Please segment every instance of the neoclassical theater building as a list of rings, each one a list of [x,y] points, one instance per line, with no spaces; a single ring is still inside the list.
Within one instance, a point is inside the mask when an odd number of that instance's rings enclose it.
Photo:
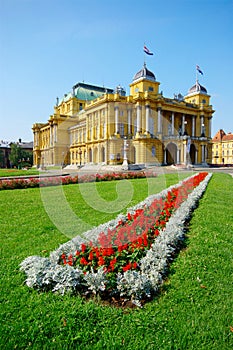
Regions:
[[[123,88],[119,85],[115,90],[83,83],[78,83],[74,85],[71,92],[64,95],[63,99],[58,99],[53,113],[46,123],[35,123],[32,128],[34,135],[34,164],[38,167],[53,165],[72,166],[76,167],[85,164],[122,164],[125,157],[128,163],[148,165],[195,164],[203,164],[211,163],[212,152],[211,145],[211,122],[214,111],[210,103],[210,97],[205,87],[201,86],[198,79],[185,96],[178,94],[171,98],[164,97],[159,88],[160,83],[156,79],[154,73],[149,70],[145,64],[135,75],[130,85],[130,92],[128,96]]]

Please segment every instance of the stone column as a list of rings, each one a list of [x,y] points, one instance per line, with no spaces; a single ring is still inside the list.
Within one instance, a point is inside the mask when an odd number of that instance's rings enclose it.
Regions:
[[[54,146],[53,145],[53,131],[51,123],[50,125],[50,147]]]
[[[115,108],[115,134],[118,134],[119,132],[119,108],[117,105]]]
[[[202,135],[203,131],[203,126],[202,126],[204,123],[204,117],[202,114],[201,116],[200,119],[201,117],[200,122],[200,135]]]
[[[140,133],[141,131],[141,106],[139,105],[138,104],[136,108],[137,120],[137,133]]]
[[[197,164],[198,160],[198,152],[196,148],[195,153],[195,164]]]
[[[212,117],[209,117],[209,135],[208,135],[211,139],[212,125]]]
[[[183,151],[184,163],[186,166],[187,162],[187,151],[186,140],[185,143],[183,145]]]
[[[150,105],[146,105],[146,133],[149,133],[149,123],[150,109]]]
[[[127,110],[128,116],[128,134],[129,136],[132,132],[132,110],[130,109]]]
[[[200,162],[205,163],[205,145],[201,145],[202,157],[202,161]]]
[[[172,117],[171,122],[171,135],[174,135],[174,112],[172,112],[172,114],[171,119]]]
[[[54,124],[54,129],[53,127],[54,135],[54,143],[57,142],[57,124]]]
[[[162,110],[159,106],[158,111],[158,133],[161,133],[162,131]]]
[[[177,164],[180,164],[180,151],[178,147],[177,148]]]
[[[184,135],[185,129],[185,114],[183,114],[182,117],[182,135]]]
[[[164,164],[167,164],[166,155],[166,147],[164,150]]]
[[[192,135],[194,138],[195,134],[195,117],[193,114],[192,119]]]

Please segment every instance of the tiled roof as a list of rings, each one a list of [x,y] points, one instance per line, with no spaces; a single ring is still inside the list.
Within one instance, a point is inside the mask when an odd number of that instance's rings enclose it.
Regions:
[[[225,134],[224,130],[220,129],[215,135],[212,139],[213,142],[221,142],[223,137]]]
[[[223,137],[222,141],[233,141],[233,134],[231,133],[227,133],[229,134],[225,134]]]
[[[216,142],[229,141],[233,141],[233,134],[229,132],[228,134],[225,133],[223,129],[220,129],[212,139],[212,142]]]

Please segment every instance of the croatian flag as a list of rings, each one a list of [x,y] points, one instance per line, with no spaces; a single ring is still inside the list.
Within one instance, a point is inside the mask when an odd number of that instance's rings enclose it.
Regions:
[[[153,54],[144,44],[144,52],[149,55],[153,55]]]
[[[198,64],[197,66],[196,64],[196,68],[198,72],[202,75],[203,75],[203,73]]]

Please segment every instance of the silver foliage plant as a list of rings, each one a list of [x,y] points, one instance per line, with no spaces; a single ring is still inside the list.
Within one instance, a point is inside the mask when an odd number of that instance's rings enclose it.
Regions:
[[[26,283],[27,286],[35,289],[44,291],[51,290],[54,292],[58,291],[60,294],[64,294],[66,292],[74,292],[80,285],[81,280],[83,275],[82,271],[75,269],[68,265],[62,266],[52,262],[48,258],[44,258],[39,256],[30,256],[23,261],[20,265],[20,269],[25,272],[27,276]]]
[[[123,273],[118,273],[117,278],[117,290],[123,298],[130,299],[137,305],[140,306],[140,301],[145,297],[149,298],[157,292],[161,285],[170,263],[175,253],[178,249],[185,236],[185,224],[198,202],[204,192],[212,174],[208,174],[204,180],[195,188],[184,203],[176,210],[167,223],[165,229],[161,230],[159,235],[145,255],[139,262],[139,271],[129,270]],[[106,275],[103,268],[98,269],[96,273],[92,270],[84,275],[80,269],[67,265],[63,266],[58,264],[60,257],[62,253],[73,254],[80,249],[81,243],[88,243],[91,239],[94,244],[101,232],[107,232],[108,228],[113,229],[117,226],[119,220],[126,221],[126,215],[121,214],[114,220],[94,228],[83,234],[83,237],[78,236],[69,241],[50,254],[50,258],[45,258],[37,256],[31,256],[25,259],[20,265],[20,269],[26,273],[26,286],[43,291],[50,290],[63,294],[67,292],[88,291],[97,294],[105,291],[107,284]],[[172,186],[158,194],[150,196],[142,202],[127,211],[133,215],[137,209],[142,208],[149,207],[154,200],[165,196],[173,188],[179,187],[182,183],[181,181],[179,184]]]
[[[107,283],[106,274],[103,267],[99,268],[96,274],[93,270],[93,268],[91,272],[87,272],[85,276],[84,275],[84,279],[88,288],[92,293],[96,295],[97,294],[100,292],[103,292],[106,288]]]
[[[185,236],[185,222],[189,219],[192,212],[195,208],[200,198],[203,194],[210,179],[213,174],[208,174],[198,187],[196,187],[188,197],[174,213],[166,225],[165,229],[161,231],[159,235],[156,239],[151,248],[139,262],[140,270],[137,274],[137,278],[136,279],[134,271],[129,270],[122,274],[118,274],[117,287],[121,295],[126,297],[131,296],[131,299],[135,301],[136,304],[140,305],[140,300],[144,297],[157,292],[167,271],[167,268],[179,246],[179,245],[183,240]],[[142,284],[146,285],[145,289],[142,288]]]

